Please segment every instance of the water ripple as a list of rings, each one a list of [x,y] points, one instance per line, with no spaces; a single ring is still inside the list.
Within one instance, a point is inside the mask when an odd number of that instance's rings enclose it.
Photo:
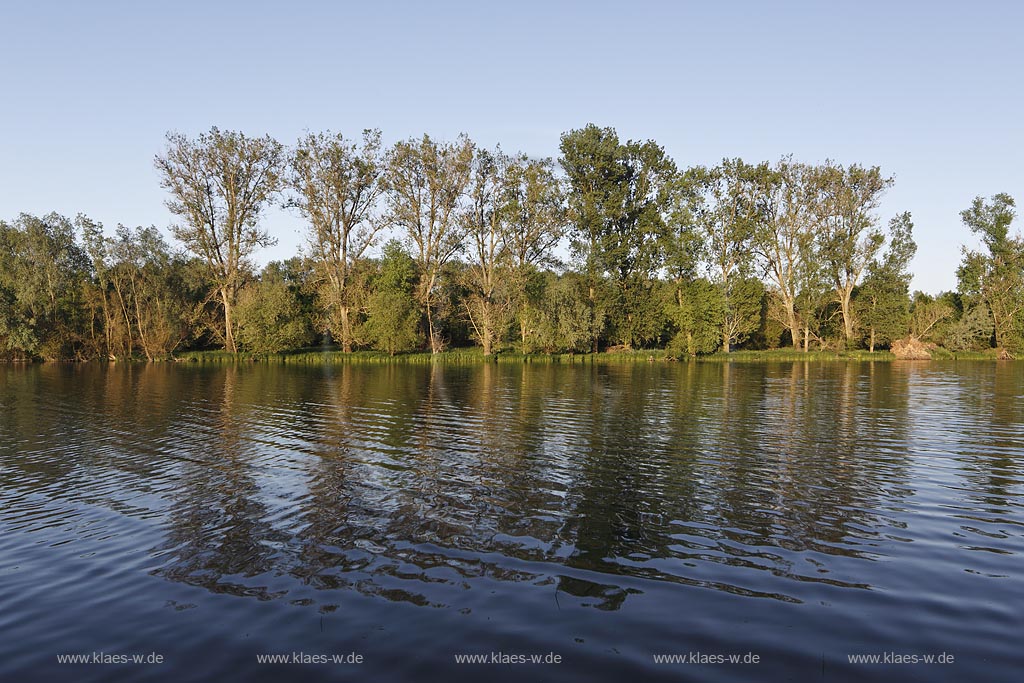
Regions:
[[[406,665],[386,664],[395,647],[415,648],[437,667],[451,666],[451,651],[563,649],[578,671],[665,674],[650,663],[656,648],[762,651],[775,657],[770,673],[801,677],[826,662],[845,672],[845,652],[903,649],[963,651],[960,673],[998,680],[1018,658],[1011,637],[1024,623],[1012,606],[1024,600],[1018,565],[1024,548],[1024,405],[1020,364],[787,364],[768,365],[384,367],[295,368],[266,366],[212,368],[59,366],[0,368],[0,628],[11,636],[0,652],[8,671],[22,672],[51,664],[56,653],[139,647],[178,653],[174,671],[183,680],[204,680],[190,661],[219,651],[253,677],[261,674],[243,654],[326,645],[325,618],[378,657],[375,672],[401,678],[412,675]],[[100,680],[101,672],[81,670],[83,680]]]

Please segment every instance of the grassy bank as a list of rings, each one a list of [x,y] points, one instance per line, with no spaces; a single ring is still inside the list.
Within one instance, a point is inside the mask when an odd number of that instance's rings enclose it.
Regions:
[[[547,363],[570,364],[603,363],[670,362],[663,349],[605,352],[594,354],[525,354],[514,352],[501,352],[485,357],[479,348],[457,348],[434,354],[424,352],[400,354],[393,356],[377,351],[360,351],[345,353],[335,349],[322,349],[305,349],[259,357],[244,353],[233,354],[225,351],[189,351],[175,356],[175,361],[193,363],[219,363],[260,362],[294,364],[419,364],[442,363],[450,364],[505,363]],[[819,362],[848,361],[894,361],[899,359],[888,351],[811,351],[806,353],[790,349],[775,349],[752,351],[741,350],[728,353],[718,353],[681,361],[714,362]],[[971,352],[953,353],[939,348],[934,354],[933,360],[996,360],[996,352]]]
[[[484,356],[480,348],[457,348],[434,354],[423,352],[398,354],[393,356],[377,351],[356,351],[348,354],[335,349],[305,349],[259,357],[244,353],[233,354],[225,351],[195,351],[182,353],[174,357],[179,362],[214,363],[249,362],[270,362],[293,364],[418,364],[442,363],[451,364],[506,363],[560,363],[565,364],[650,362],[666,360],[664,350],[645,350],[626,352],[587,354],[525,354],[507,351]]]
[[[871,352],[864,350],[844,351],[840,352],[830,351],[811,351],[805,352],[792,349],[772,349],[751,351],[741,350],[728,353],[715,353],[698,359],[708,362],[756,362],[799,361],[887,361],[897,360],[895,356],[888,351],[879,351]]]

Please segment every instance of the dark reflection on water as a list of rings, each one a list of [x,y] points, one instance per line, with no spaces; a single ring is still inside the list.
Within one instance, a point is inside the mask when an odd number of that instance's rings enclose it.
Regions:
[[[326,367],[37,366],[0,368],[0,675],[65,680],[343,679],[384,676],[394,680],[546,677],[559,680],[601,680],[625,675],[708,680],[1019,680],[1021,669],[1024,446],[1024,364],[701,364],[573,367],[533,365]],[[564,663],[527,672],[514,666],[454,665],[455,653],[559,653]],[[257,653],[363,653],[364,665],[272,666],[256,664]],[[164,653],[163,666],[57,665],[58,653]],[[954,653],[954,665],[852,666],[847,653]],[[653,654],[699,652],[708,654],[757,653],[758,667],[655,664]]]

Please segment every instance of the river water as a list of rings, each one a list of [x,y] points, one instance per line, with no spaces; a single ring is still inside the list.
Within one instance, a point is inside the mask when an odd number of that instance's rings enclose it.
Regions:
[[[1024,681],[1024,363],[833,363],[740,364],[287,366],[281,365],[45,365],[0,367],[0,679],[45,681],[382,680]]]

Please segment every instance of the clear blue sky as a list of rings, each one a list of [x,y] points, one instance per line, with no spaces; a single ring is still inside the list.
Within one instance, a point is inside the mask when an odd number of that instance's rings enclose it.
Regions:
[[[975,195],[1005,191],[1024,201],[1022,101],[1024,3],[1012,2],[486,2],[47,2],[4,2],[0,16],[0,215],[9,220],[20,212],[86,213],[112,229],[117,223],[168,226],[171,222],[152,162],[168,129],[194,134],[215,125],[293,142],[305,130],[330,129],[353,135],[367,127],[381,127],[387,142],[427,132],[441,138],[464,132],[481,144],[555,157],[560,133],[590,122],[616,127],[622,137],[656,139],[682,167],[738,155],[751,162],[791,153],[805,162],[832,159],[880,166],[897,179],[881,210],[883,221],[904,209],[913,212],[919,246],[914,287],[932,291],[954,287],[960,245],[971,238],[957,216]],[[292,255],[303,239],[300,217],[274,209],[264,222],[281,244],[261,254],[261,261]]]

